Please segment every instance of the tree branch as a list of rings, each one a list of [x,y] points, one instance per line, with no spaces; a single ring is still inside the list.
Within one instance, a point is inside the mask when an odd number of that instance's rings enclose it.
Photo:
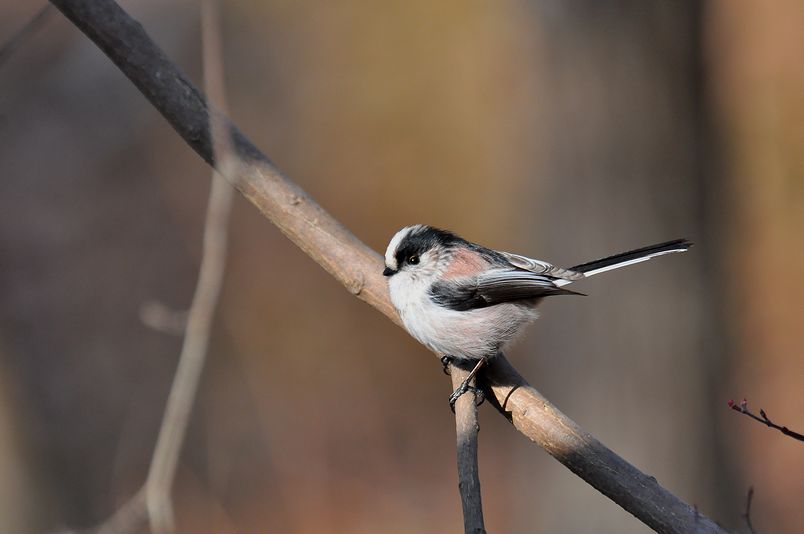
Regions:
[[[485,373],[481,375],[481,385],[493,404],[517,429],[580,477],[657,532],[694,533],[726,532],[711,520],[661,486],[654,477],[645,474],[616,454],[562,413],[524,380],[503,356],[491,359]]]
[[[644,474],[608,449],[553,406],[525,381],[503,357],[496,357],[484,374],[497,405],[516,428],[589,483],[656,531],[672,533],[701,532],[725,532],[713,522],[660,486],[655,479]],[[324,210],[300,188],[280,173],[262,153],[232,125],[232,147],[241,160],[226,176],[251,202],[289,238],[355,295],[398,324],[399,319],[389,300],[385,281],[381,275],[382,258],[366,246]],[[201,94],[149,38],[139,23],[133,20],[113,0],[51,0],[75,25],[97,44],[150,101],[194,150],[208,162],[213,162],[206,104]]]
[[[51,12],[51,4],[45,4],[24,26],[9,39],[0,46],[0,68],[12,57],[15,52],[43,26]]]
[[[748,528],[750,534],[756,534],[751,518],[751,507],[753,499],[754,493],[754,489],[752,485],[747,492],[746,501],[745,511],[743,517],[745,521]]]
[[[209,117],[214,154],[218,155],[217,170],[213,169],[203,237],[203,250],[198,279],[184,330],[184,337],[178,365],[170,391],[146,481],[141,489],[106,521],[95,529],[99,534],[119,534],[139,531],[147,520],[153,533],[162,534],[173,532],[175,523],[171,494],[180,455],[206,359],[214,314],[223,282],[227,253],[229,216],[232,204],[233,189],[218,172],[231,168],[234,159],[223,113],[214,113]],[[202,4],[202,23],[203,57],[205,84],[212,99],[225,109],[222,57],[216,0],[204,0]]]
[[[466,534],[485,534],[485,530],[483,517],[478,465],[478,427],[476,398],[471,390],[456,400],[455,408],[457,443],[457,462],[460,494],[464,521],[464,530]],[[457,388],[470,375],[470,371],[452,363],[449,368],[453,388]],[[475,386],[474,379],[469,385]]]
[[[787,436],[799,441],[804,441],[804,435],[789,429],[788,427],[776,424],[768,418],[764,409],[760,409],[759,416],[753,413],[748,409],[747,400],[743,399],[740,403],[736,403],[732,400],[728,400],[728,406],[732,409],[749,417],[750,418],[778,431]]]

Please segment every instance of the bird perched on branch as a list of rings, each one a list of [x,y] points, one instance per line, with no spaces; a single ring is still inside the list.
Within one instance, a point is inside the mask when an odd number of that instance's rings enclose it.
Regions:
[[[391,299],[409,333],[433,351],[442,354],[445,367],[452,360],[477,362],[470,375],[450,397],[450,406],[469,389],[469,384],[486,362],[500,353],[538,316],[537,306],[543,297],[555,295],[580,294],[564,288],[569,284],[597,274],[647,260],[660,255],[685,251],[693,244],[683,238],[645,247],[565,269],[540,260],[487,248],[466,240],[450,232],[424,225],[413,225],[399,230],[392,238],[386,251],[384,275],[388,278]]]

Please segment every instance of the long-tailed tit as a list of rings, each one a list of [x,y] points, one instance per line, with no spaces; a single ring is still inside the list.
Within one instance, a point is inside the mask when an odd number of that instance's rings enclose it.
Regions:
[[[445,356],[445,364],[450,359],[477,362],[469,378],[450,396],[450,405],[468,389],[469,382],[486,362],[504,350],[538,315],[536,308],[543,297],[554,295],[578,294],[563,287],[569,284],[597,274],[647,260],[660,255],[685,251],[693,244],[682,239],[649,246],[564,269],[543,261],[487,248],[468,241],[450,232],[423,225],[404,227],[393,236],[386,251],[384,275],[388,278],[391,299],[409,333],[432,350]]]

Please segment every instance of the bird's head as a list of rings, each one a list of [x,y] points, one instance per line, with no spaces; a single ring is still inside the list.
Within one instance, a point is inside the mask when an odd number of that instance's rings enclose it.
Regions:
[[[385,254],[385,268],[382,274],[388,277],[403,275],[416,278],[435,274],[447,259],[450,251],[461,239],[450,232],[424,225],[414,225],[403,228],[396,233],[390,241]]]

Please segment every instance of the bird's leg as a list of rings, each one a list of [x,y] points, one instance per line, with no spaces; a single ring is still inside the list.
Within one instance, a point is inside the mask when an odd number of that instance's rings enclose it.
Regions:
[[[486,365],[488,361],[486,357],[482,357],[469,374],[449,397],[449,403],[453,413],[455,403],[459,397],[468,391],[473,391],[475,395],[477,405],[481,405],[484,400],[484,396],[481,390],[478,388],[470,386],[471,381],[475,378],[480,370]]]
[[[450,375],[449,365],[451,364],[454,359],[452,356],[448,355],[443,355],[440,360],[443,366],[443,370],[444,374],[449,375]]]

